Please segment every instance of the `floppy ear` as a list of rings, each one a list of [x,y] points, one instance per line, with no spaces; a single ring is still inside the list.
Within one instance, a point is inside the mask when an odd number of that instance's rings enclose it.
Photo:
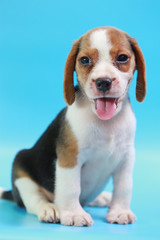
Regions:
[[[136,99],[140,102],[142,102],[144,100],[146,93],[146,70],[144,58],[141,50],[137,43],[136,39],[132,38],[130,38],[130,42],[135,55],[136,61],[136,68],[138,71],[137,81],[136,88]]]
[[[76,41],[75,41],[71,50],[67,58],[65,66],[64,77],[63,92],[64,90],[64,98],[67,104],[69,105],[73,104],[73,103],[75,99],[75,94],[74,83],[73,76],[75,68],[76,58],[78,52],[79,44],[80,41],[78,40]]]

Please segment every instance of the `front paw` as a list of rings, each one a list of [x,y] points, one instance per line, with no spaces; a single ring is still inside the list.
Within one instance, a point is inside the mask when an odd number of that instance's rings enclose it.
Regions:
[[[127,224],[134,223],[136,220],[136,216],[131,212],[132,211],[128,209],[114,208],[116,209],[112,208],[111,208],[108,213],[106,218],[109,223]]]
[[[60,221],[62,225],[75,226],[91,226],[93,223],[93,221],[90,215],[83,210],[83,211],[74,212],[70,211],[63,211],[60,215]]]
[[[59,221],[59,215],[57,210],[54,204],[47,202],[49,203],[42,203],[38,209],[38,210],[37,214],[40,221],[43,222],[54,223],[58,223]]]

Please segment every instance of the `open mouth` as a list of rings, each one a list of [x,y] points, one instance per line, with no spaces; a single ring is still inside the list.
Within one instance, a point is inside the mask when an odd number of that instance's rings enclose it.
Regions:
[[[112,118],[116,110],[119,98],[109,98],[101,97],[103,98],[98,98],[94,99],[95,103],[95,106],[96,112],[98,116],[101,120],[108,120]]]

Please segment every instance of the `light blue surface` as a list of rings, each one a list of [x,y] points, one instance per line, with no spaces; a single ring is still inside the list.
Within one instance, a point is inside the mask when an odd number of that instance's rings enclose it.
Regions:
[[[87,208],[96,223],[90,228],[74,228],[57,225],[39,223],[35,217],[25,213],[25,211],[16,207],[13,203],[0,200],[0,239],[78,239],[160,239],[160,205],[160,193],[159,189],[160,177],[159,171],[160,167],[160,96],[159,92],[160,84],[159,74],[160,36],[159,26],[160,22],[160,1],[156,0],[151,1],[105,0],[94,1],[89,0],[73,1],[31,0],[25,1],[17,0],[0,0],[0,7],[0,186],[10,189],[10,174],[11,166],[15,153],[22,148],[31,147],[59,111],[65,104],[63,98],[63,75],[65,60],[71,48],[72,42],[90,29],[99,26],[111,25],[124,30],[137,39],[146,59],[148,87],[147,96],[144,103],[140,104],[135,100],[135,76],[130,91],[131,101],[137,120],[136,147],[137,155],[134,176],[134,188],[132,202],[132,208],[139,219],[135,224],[126,226],[110,225],[104,221],[107,209]]]

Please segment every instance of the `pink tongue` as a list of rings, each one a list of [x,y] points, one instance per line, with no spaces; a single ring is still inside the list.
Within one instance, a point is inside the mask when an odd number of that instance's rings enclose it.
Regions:
[[[112,118],[113,114],[114,115],[116,108],[115,100],[111,98],[112,99],[106,98],[99,98],[97,99],[96,100],[96,110],[98,117],[102,120],[107,120],[111,118]]]

